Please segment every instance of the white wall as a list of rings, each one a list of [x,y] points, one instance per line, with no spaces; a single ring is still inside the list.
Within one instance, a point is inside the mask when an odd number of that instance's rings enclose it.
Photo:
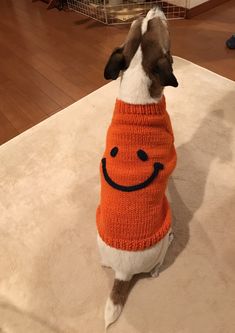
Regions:
[[[188,4],[187,8],[192,8],[197,6],[203,3],[207,2],[207,0],[188,0]]]
[[[189,8],[189,9],[197,6],[203,3],[209,1],[207,0],[164,0],[172,4],[179,5],[177,6],[185,7]]]

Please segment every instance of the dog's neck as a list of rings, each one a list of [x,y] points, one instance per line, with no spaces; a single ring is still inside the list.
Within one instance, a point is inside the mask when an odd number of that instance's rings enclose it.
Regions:
[[[124,102],[131,104],[147,104],[158,103],[161,98],[163,93],[157,98],[151,98],[149,90],[151,84],[151,80],[146,74],[142,66],[142,54],[140,46],[132,60],[130,65],[126,71],[122,74],[118,98]]]

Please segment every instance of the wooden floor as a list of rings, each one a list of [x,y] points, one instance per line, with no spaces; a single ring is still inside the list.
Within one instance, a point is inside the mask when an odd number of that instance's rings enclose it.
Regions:
[[[61,12],[55,9],[50,11],[46,11],[46,4],[41,1],[34,3],[28,0],[1,0],[0,21],[0,144],[5,142],[96,89],[106,83],[103,78],[103,67],[112,49],[121,44],[127,31],[127,27],[108,27],[98,23],[72,12]],[[225,48],[225,41],[235,30],[235,0],[232,0],[202,15],[190,20],[170,21],[173,53],[214,71],[231,79],[235,80],[235,52]]]

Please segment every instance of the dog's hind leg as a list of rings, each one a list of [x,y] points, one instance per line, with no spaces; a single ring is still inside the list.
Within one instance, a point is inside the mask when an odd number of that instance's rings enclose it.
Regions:
[[[157,264],[154,266],[150,272],[151,276],[154,277],[158,277],[160,272],[161,265],[163,264],[167,250],[170,245],[172,242],[174,238],[174,235],[172,231],[170,230],[168,233],[168,239],[166,239],[166,241],[162,243],[162,249],[160,253]]]

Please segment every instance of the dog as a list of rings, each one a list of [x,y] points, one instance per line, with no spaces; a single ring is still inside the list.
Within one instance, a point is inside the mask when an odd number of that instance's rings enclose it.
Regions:
[[[115,107],[113,118],[107,134],[106,149],[100,166],[101,180],[101,195],[100,204],[97,209],[97,240],[100,253],[102,266],[111,267],[115,272],[115,279],[112,291],[105,307],[105,324],[106,328],[119,318],[126,299],[132,278],[136,274],[148,272],[153,276],[158,276],[160,268],[173,237],[171,226],[171,215],[165,192],[168,179],[176,164],[176,154],[174,146],[174,139],[169,117],[166,111],[164,92],[164,87],[169,86],[177,87],[178,83],[172,69],[173,59],[170,52],[170,40],[167,21],[163,11],[157,7],[150,10],[144,18],[140,18],[133,22],[124,44],[113,51],[104,70],[104,78],[114,80],[121,76],[119,92]]]

